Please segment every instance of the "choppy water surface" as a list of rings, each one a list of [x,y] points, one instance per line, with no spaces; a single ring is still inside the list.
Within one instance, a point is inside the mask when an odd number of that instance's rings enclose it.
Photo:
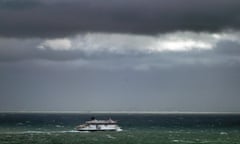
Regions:
[[[168,115],[164,114],[0,114],[0,144],[21,144],[25,143],[32,144],[84,144],[100,143],[105,144],[109,143],[130,144],[160,144],[200,143],[219,144],[224,143],[228,144],[240,143],[240,115],[189,115],[191,114],[186,115],[180,114],[176,115],[172,114]],[[115,120],[119,120],[119,125],[125,130],[121,132],[79,132],[74,130],[75,126],[88,120],[91,116],[94,116],[98,119],[107,119],[110,117]]]

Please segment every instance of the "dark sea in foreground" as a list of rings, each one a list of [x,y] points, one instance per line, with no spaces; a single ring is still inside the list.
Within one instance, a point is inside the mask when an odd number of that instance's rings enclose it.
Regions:
[[[196,144],[240,144],[240,115],[234,114],[225,115],[221,114],[24,114],[0,113],[0,144]],[[89,120],[93,115],[98,119],[107,119],[110,117],[115,120],[119,120],[119,125],[123,128],[123,132],[78,132],[74,130],[75,126]]]

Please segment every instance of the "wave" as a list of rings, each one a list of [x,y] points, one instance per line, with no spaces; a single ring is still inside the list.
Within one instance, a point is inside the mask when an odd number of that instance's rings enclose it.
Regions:
[[[65,131],[23,131],[9,132],[0,132],[0,134],[49,134],[64,133],[89,133],[86,131],[81,131],[71,130],[67,130]]]

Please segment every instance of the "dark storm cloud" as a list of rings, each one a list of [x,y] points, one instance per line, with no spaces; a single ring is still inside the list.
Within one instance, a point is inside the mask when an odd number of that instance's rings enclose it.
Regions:
[[[240,64],[240,44],[239,40],[240,34],[238,31],[225,31],[227,32],[213,33],[179,32],[160,34],[156,36],[148,35],[116,34],[97,33],[81,34],[72,37],[48,39],[34,38],[29,39],[9,38],[0,38],[0,62],[12,62],[38,60],[44,60],[56,62],[70,62],[77,63],[77,61],[83,61],[87,63],[87,66],[97,68],[131,68],[142,70],[150,69],[153,67],[159,68],[172,66],[201,64],[206,65],[219,65]]]
[[[205,0],[200,1],[184,0],[150,0],[146,1],[142,0],[97,0],[99,1],[91,0],[69,0],[52,1],[42,0],[23,0],[25,1],[11,0],[7,1],[3,0],[0,1],[0,36],[21,37],[59,37],[74,34],[81,32],[110,32],[129,33],[156,34],[162,32],[181,30],[206,31],[216,31],[229,28],[234,29],[240,29],[240,0],[213,0],[209,1]]]

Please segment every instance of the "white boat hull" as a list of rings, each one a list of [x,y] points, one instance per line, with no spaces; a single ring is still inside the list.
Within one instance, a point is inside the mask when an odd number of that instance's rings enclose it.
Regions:
[[[117,125],[117,121],[113,121],[112,119],[106,120],[97,120],[94,118],[91,119],[93,120],[85,122],[85,124],[80,125],[76,127],[76,130],[81,131],[122,131],[122,129]]]
[[[81,127],[77,127],[77,130],[80,131],[122,131],[122,130],[119,126],[115,125],[86,125],[88,126]]]

